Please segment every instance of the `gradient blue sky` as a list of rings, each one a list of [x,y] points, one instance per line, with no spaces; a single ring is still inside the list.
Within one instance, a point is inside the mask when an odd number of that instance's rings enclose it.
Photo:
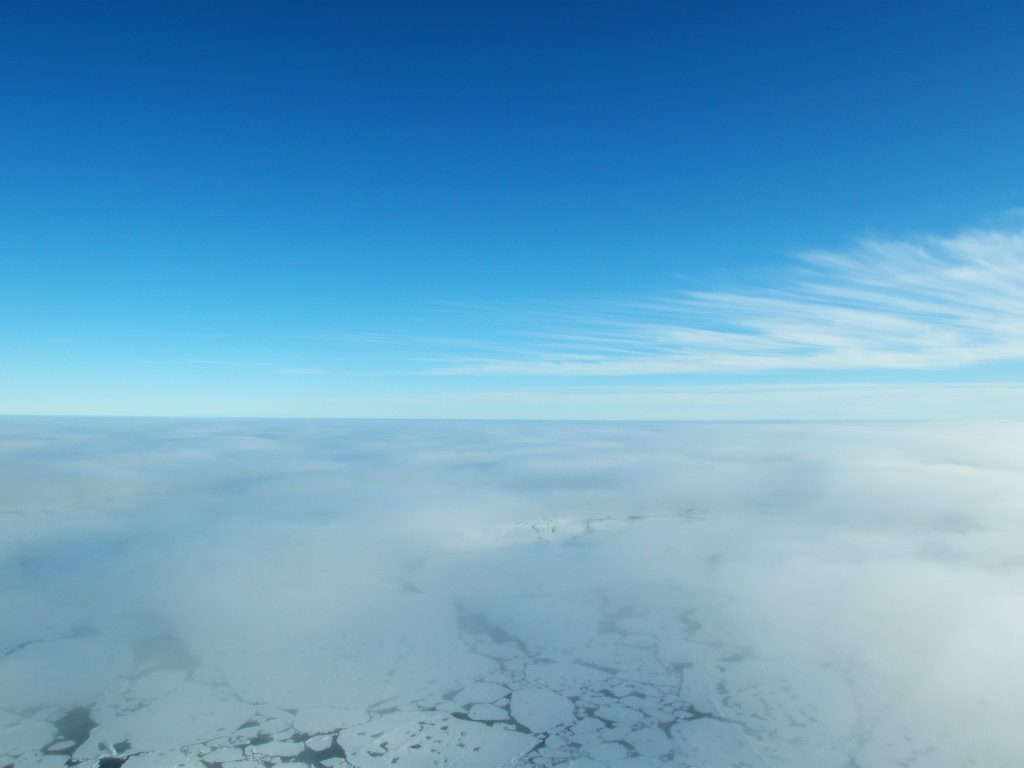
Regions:
[[[90,3],[6,2],[0,8],[0,413],[437,417],[762,418],[1024,417],[1024,56],[1022,3]]]

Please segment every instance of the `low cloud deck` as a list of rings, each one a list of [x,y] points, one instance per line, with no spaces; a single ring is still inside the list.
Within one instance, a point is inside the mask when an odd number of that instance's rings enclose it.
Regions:
[[[1020,528],[1021,466],[1002,449],[1021,436],[1016,426],[269,424],[238,422],[88,422],[20,419],[2,422],[4,463],[2,572],[0,654],[0,766],[214,766],[575,766],[919,766],[1018,766],[1024,747],[1012,715],[1022,679]]]

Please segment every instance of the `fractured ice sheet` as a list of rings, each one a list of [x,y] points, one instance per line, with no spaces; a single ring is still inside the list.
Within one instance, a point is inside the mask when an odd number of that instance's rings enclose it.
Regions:
[[[1002,768],[1024,764],[1018,697],[1024,683],[1023,429],[1016,425],[621,425],[0,419],[0,767],[261,768],[272,765],[636,768],[640,766]]]

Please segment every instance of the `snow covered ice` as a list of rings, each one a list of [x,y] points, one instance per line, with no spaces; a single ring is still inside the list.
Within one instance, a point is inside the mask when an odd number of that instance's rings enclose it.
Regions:
[[[7,418],[0,428],[0,766],[254,767],[259,766],[625,766],[1007,767],[1024,764],[1024,738],[1019,727],[1024,638],[1024,429],[1016,425],[553,424],[32,419]]]

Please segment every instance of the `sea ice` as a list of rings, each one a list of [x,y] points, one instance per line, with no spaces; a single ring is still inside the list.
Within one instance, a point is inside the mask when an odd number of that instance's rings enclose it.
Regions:
[[[294,717],[294,727],[296,731],[306,734],[316,734],[332,732],[355,725],[366,722],[369,718],[365,710],[324,706],[317,707],[306,707],[298,710]]]
[[[513,691],[510,702],[510,710],[513,718],[534,733],[542,733],[571,722],[574,718],[574,706],[572,701],[563,696],[548,690],[539,688],[529,688]]]

